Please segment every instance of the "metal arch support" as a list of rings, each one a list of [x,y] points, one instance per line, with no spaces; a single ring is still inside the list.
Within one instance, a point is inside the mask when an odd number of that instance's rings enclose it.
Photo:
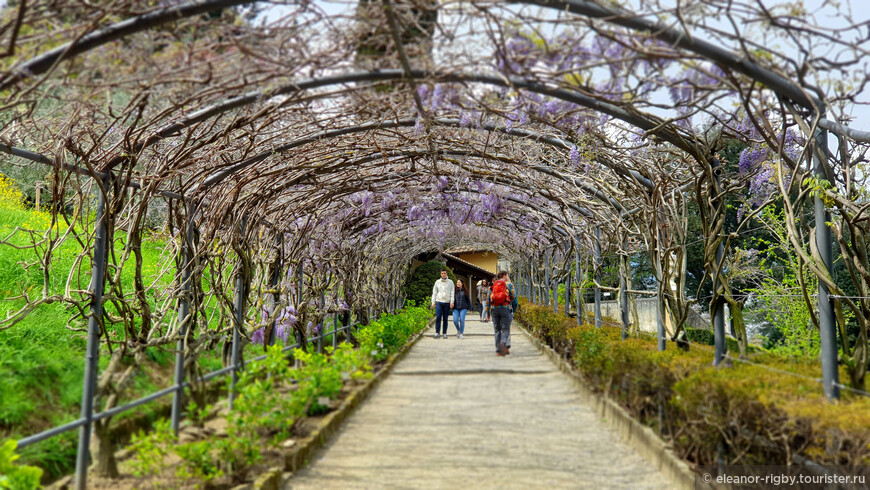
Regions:
[[[235,313],[233,317],[231,364],[232,365],[231,384],[228,395],[228,409],[232,412],[235,397],[236,386],[238,382],[238,370],[240,367],[240,332],[244,328],[245,308],[248,294],[249,284],[248,280],[241,269],[242,265],[240,259],[240,268],[236,274],[235,281],[234,304]],[[247,222],[247,216],[242,221],[240,232],[243,232]]]
[[[580,257],[579,250],[575,250],[575,281],[578,288],[578,292],[575,298],[577,315],[577,320],[578,326],[583,324],[584,320],[583,304],[582,303],[584,300],[581,287],[582,285],[582,279],[580,276]]]
[[[818,301],[820,332],[820,344],[823,379],[823,390],[828,399],[837,401],[840,397],[838,365],[838,351],[836,319],[828,285],[820,279],[818,285]],[[829,272],[833,271],[833,238],[831,230],[827,223],[831,221],[831,215],[820,196],[817,193],[814,199],[815,226],[816,232],[816,246],[825,268]],[[817,130],[815,137],[815,146],[813,154],[814,174],[819,178],[827,180],[823,158],[827,156],[827,130]]]
[[[512,163],[525,166],[532,170],[544,173],[569,183],[576,184],[575,179],[569,179],[544,166],[530,164],[526,162],[510,159],[499,159],[486,154],[463,150],[448,150],[444,149],[437,152],[441,155],[473,157]],[[389,152],[379,152],[329,168],[329,170],[356,166],[380,159],[395,158],[409,158],[432,155],[429,150],[396,150]],[[589,210],[571,203],[563,204],[586,218],[592,218],[595,216]],[[278,189],[288,188],[303,183],[312,173],[282,183]],[[511,187],[518,186],[509,180],[494,178],[499,184]],[[354,132],[370,130],[374,128],[363,126],[356,126]],[[281,150],[274,149],[264,153],[270,156]],[[324,173],[322,167],[315,176]],[[471,189],[466,189],[470,192],[480,193],[481,192]],[[610,204],[613,199],[607,198],[606,204]],[[380,130],[386,127],[399,127],[397,126],[381,126]],[[215,185],[220,181],[214,181],[209,185]],[[342,129],[342,134],[349,134]],[[604,194],[598,191],[597,196]],[[223,174],[223,178],[230,174]],[[396,175],[404,175],[400,173]]]
[[[628,279],[627,275],[631,273],[629,260],[627,254],[623,252],[620,256],[620,303],[622,326],[621,339],[624,340],[627,338],[629,329],[629,303],[627,283]],[[626,235],[623,241],[623,248],[627,250],[628,240]]]
[[[776,93],[820,114],[824,114],[824,105],[822,101],[808,93],[804,88],[782,76],[747,59],[742,55],[672,28],[664,24],[645,19],[629,11],[612,9],[586,0],[509,0],[513,3],[536,5],[596,19],[650,35],[667,43],[697,54],[709,60],[733,69],[769,87]],[[28,76],[41,74],[47,71],[60,60],[70,59],[109,42],[182,18],[225,7],[253,3],[253,0],[210,0],[191,2],[124,20],[84,36],[78,40],[58,47],[35,57],[16,68],[15,73],[0,82],[0,89],[5,89]],[[819,126],[836,134],[864,142],[870,142],[870,132],[854,130],[822,118]],[[188,120],[168,127],[156,135],[156,139],[163,138],[196,121]],[[149,140],[135,151],[153,142]],[[192,116],[202,115],[202,110]]]
[[[278,245],[276,248],[276,255],[274,263],[272,265],[272,269],[270,277],[270,286],[273,290],[272,299],[275,308],[278,307],[280,299],[280,281],[282,276],[283,262],[283,234],[278,234]],[[269,346],[275,345],[277,334],[277,317],[270,327],[270,331],[268,341]]]
[[[80,427],[76,464],[75,485],[77,490],[85,490],[86,486],[91,433],[93,417],[93,405],[99,368],[98,364],[100,348],[100,325],[103,313],[102,300],[104,290],[108,233],[107,194],[111,183],[105,179],[98,193],[95,230],[94,257],[91,272],[91,280],[89,288],[92,296],[89,308],[88,327],[84,381],[81,409],[81,417],[87,421]]]
[[[565,280],[564,313],[566,317],[569,315],[570,311],[572,284],[572,276],[570,272],[571,267],[569,265]]]
[[[714,340],[714,366],[719,366],[725,358],[727,351],[727,344],[725,335],[724,316],[724,300],[720,294],[715,294],[715,291],[720,290],[720,279],[719,272],[725,253],[724,242],[720,241],[715,254],[716,266],[713,276],[713,284],[715,301],[711,304],[712,309]],[[725,207],[720,197],[721,187],[721,173],[720,162],[716,157],[710,160],[713,173],[716,195],[714,203],[717,213],[725,213]]]
[[[646,131],[657,131],[657,135],[663,140],[671,143],[690,154],[700,158],[695,146],[674,133],[662,130],[663,120],[653,116],[647,118],[633,114],[617,106],[577,92],[550,87],[544,84],[515,77],[504,78],[494,75],[479,73],[461,73],[419,70],[412,70],[410,77],[415,80],[430,79],[443,83],[479,83],[508,88],[521,88],[531,92],[549,96],[607,114]],[[251,92],[199,110],[175,123],[168,125],[134,147],[137,152],[163,139],[176,135],[184,128],[229,111],[272,97],[291,94],[315,88],[348,83],[396,81],[404,80],[408,78],[403,70],[395,69],[361,71],[331,76],[300,80],[266,91]],[[127,157],[118,156],[111,159],[105,166],[109,170],[123,161]]]
[[[178,434],[183,407],[184,393],[183,385],[185,378],[185,373],[184,369],[187,344],[187,334],[192,318],[190,305],[191,299],[192,267],[193,269],[195,224],[193,220],[194,208],[193,203],[188,203],[185,222],[186,226],[182,235],[181,258],[182,266],[179,277],[181,294],[178,305],[178,318],[179,324],[174,377],[174,383],[177,389],[173,394],[171,409],[171,428],[174,434]]]
[[[597,329],[602,327],[601,300],[601,288],[600,290],[602,260],[601,259],[600,234],[600,227],[595,227],[595,237],[593,245],[595,257],[595,286],[594,290],[595,302],[595,326]]]

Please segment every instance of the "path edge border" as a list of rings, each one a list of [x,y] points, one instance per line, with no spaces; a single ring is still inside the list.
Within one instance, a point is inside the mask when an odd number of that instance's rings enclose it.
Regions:
[[[306,466],[319,450],[323,448],[341,427],[343,423],[382,381],[389,375],[396,363],[403,359],[411,349],[426,333],[434,324],[434,318],[427,320],[427,326],[416,334],[396,353],[389,357],[383,367],[369,380],[364,384],[357,387],[343,400],[339,408],[327,414],[324,418],[310,434],[297,442],[293,449],[284,455],[284,468],[275,468],[263,474],[253,483],[249,483],[234,487],[234,490],[254,489],[259,490],[276,490],[282,487],[293,474]]]
[[[623,441],[637,451],[660,471],[678,488],[688,490],[698,488],[713,488],[708,486],[697,487],[696,476],[687,463],[677,456],[670,448],[651,428],[644,425],[635,419],[615,401],[590,389],[580,373],[562,356],[553,349],[528,332],[525,326],[520,325],[520,329],[526,337],[562,371],[570,377],[576,389],[594,405],[594,409],[607,425],[616,430]]]

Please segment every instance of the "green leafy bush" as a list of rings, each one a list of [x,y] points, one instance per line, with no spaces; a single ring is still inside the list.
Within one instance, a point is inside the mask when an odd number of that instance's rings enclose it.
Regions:
[[[231,424],[239,427],[244,426],[274,437],[276,441],[288,438],[294,423],[303,413],[295,406],[289,393],[297,375],[284,355],[280,345],[267,346],[266,359],[260,362],[248,364],[247,368],[240,373],[237,388],[238,395],[235,400]]]
[[[841,403],[831,404],[824,396],[820,383],[821,369],[817,359],[799,359],[755,352],[750,354],[752,364],[735,361],[734,366],[718,368],[712,366],[713,350],[695,345],[687,353],[670,345],[666,351],[659,351],[654,337],[621,340],[621,329],[605,326],[599,329],[586,324],[567,329],[566,338],[574,346],[573,361],[592,388],[615,400],[640,421],[657,429],[680,455],[692,462],[704,465],[716,464],[719,444],[724,444],[726,463],[781,465],[792,463],[791,456],[800,454],[822,464],[856,467],[870,465],[870,399],[844,392]],[[539,307],[523,301],[518,317],[524,326],[545,342],[558,341],[564,316],[552,313],[552,308]]]
[[[168,419],[161,419],[155,423],[154,430],[147,434],[142,430],[132,436],[130,449],[136,453],[131,463],[132,473],[139,478],[159,474],[165,467],[164,461],[176,440]]]
[[[41,469],[30,466],[16,464],[16,460],[20,457],[15,453],[17,446],[17,441],[9,439],[4,441],[0,447],[0,489],[21,490],[40,488],[40,479],[43,473]]]
[[[372,377],[371,361],[384,359],[405,345],[411,337],[426,327],[431,312],[425,308],[407,308],[396,314],[386,315],[357,331],[362,348],[356,350],[349,344],[343,344],[325,354],[294,349],[293,356],[300,365],[294,369],[279,345],[266,347],[266,359],[249,365],[239,374],[233,411],[229,413],[226,437],[175,445],[168,421],[157,422],[156,430],[147,435],[142,433],[134,437],[133,449],[137,452],[133,462],[134,473],[140,477],[160,473],[164,467],[164,458],[172,450],[183,460],[175,472],[178,478],[206,483],[227,475],[236,483],[243,481],[251,467],[261,460],[261,437],[271,437],[274,444],[291,436],[296,422],[305,416],[322,413],[330,409],[330,401],[337,398],[345,382],[353,382]],[[200,410],[192,403],[188,408],[192,417],[201,421],[210,407]]]
[[[213,442],[209,440],[204,440],[177,445],[174,450],[183,461],[176,469],[176,476],[185,480],[194,480],[198,482],[207,483],[219,477],[223,476],[223,472],[218,465]]]
[[[361,328],[356,334],[360,342],[360,350],[374,361],[382,361],[405,345],[412,336],[425,328],[429,319],[432,315],[430,309],[419,307],[407,308],[394,315],[384,315],[376,321]]]
[[[714,345],[715,341],[714,332],[711,330],[699,329],[687,327],[685,330],[688,340],[695,343],[707,345]]]
[[[298,386],[292,397],[295,408],[298,412],[310,415],[315,415],[327,411],[329,407],[327,403],[338,395],[342,387],[342,376],[340,371],[327,355],[314,352],[307,353],[297,348],[294,352],[294,357],[300,362],[300,366],[294,374],[298,382]]]

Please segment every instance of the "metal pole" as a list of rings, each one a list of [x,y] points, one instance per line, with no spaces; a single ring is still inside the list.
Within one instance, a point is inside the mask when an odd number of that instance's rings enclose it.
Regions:
[[[539,296],[537,287],[536,282],[536,272],[530,265],[530,277],[531,299],[533,304],[537,305]]]
[[[714,300],[712,305],[713,311],[714,349],[714,366],[718,366],[724,359],[727,352],[727,345],[725,337],[724,318],[724,303],[722,295],[724,288],[720,284],[720,270],[719,268],[724,256],[724,245],[721,239],[715,254],[716,268],[713,274],[713,284],[714,292],[720,292],[714,295]],[[721,170],[720,163],[717,158],[712,158],[711,163],[715,182],[714,181],[716,197],[714,199],[714,209],[717,215],[712,217],[714,220],[719,218],[719,215],[725,213],[724,204],[720,198],[721,186]]]
[[[627,254],[621,254],[620,259],[621,264],[620,271],[620,295],[621,317],[623,325],[621,339],[626,340],[629,328],[629,316],[628,305],[629,305],[627,289],[628,259]]]
[[[570,305],[571,290],[572,284],[570,269],[569,272],[566,276],[565,285],[564,309],[564,313],[566,317],[569,315]]]
[[[233,410],[233,404],[235,396],[235,387],[238,381],[239,354],[240,334],[243,325],[245,296],[244,291],[245,286],[242,272],[238,271],[236,276],[234,305],[235,309],[232,342],[232,353],[231,357],[232,375],[228,403],[229,410]]]
[[[102,301],[106,263],[106,255],[108,232],[106,206],[106,196],[101,189],[98,193],[95,232],[94,257],[89,290],[93,292],[89,308],[88,333],[84,379],[84,386],[82,398],[81,415],[87,422],[80,428],[76,466],[76,490],[84,490],[86,486],[93,412],[93,404],[96,387],[100,346],[100,323],[102,315]],[[109,181],[103,180],[103,189],[108,193]]]
[[[333,328],[332,343],[333,351],[335,351],[337,344],[337,339],[339,328],[339,313],[336,311],[334,315]]]
[[[304,259],[300,259],[296,268],[297,281],[296,288],[296,307],[297,311],[301,311],[303,290],[304,274],[303,266],[304,264]],[[294,328],[294,336],[297,346],[301,348],[305,342],[305,340],[298,330]]]
[[[554,314],[558,313],[558,285],[559,283],[555,271],[552,278],[553,298],[552,302]]]
[[[180,284],[181,295],[178,305],[179,337],[177,341],[176,352],[174,384],[177,389],[173,394],[171,409],[171,429],[176,436],[179,429],[184,400],[184,391],[182,387],[185,380],[185,374],[184,370],[187,332],[191,319],[190,308],[191,284],[193,253],[194,229],[193,218],[194,204],[188,203],[187,208],[184,234],[182,234]]]
[[[830,400],[836,400],[840,398],[838,368],[837,364],[838,350],[836,331],[836,320],[828,286],[823,281],[819,279],[818,290],[818,301],[820,325],[820,346],[822,362],[823,382],[824,393]],[[820,256],[827,271],[832,275],[833,267],[832,233],[827,223],[831,221],[831,216],[824,203],[817,192],[814,201],[816,240],[816,245]],[[814,160],[814,174],[820,178],[827,178],[822,158],[827,158],[827,131],[817,129],[815,137]],[[820,111],[823,115],[826,111],[824,107]]]
[[[238,381],[238,375],[240,350],[240,333],[243,327],[245,304],[247,293],[247,286],[240,261],[239,269],[236,273],[235,284],[235,293],[234,304],[235,310],[232,341],[231,366],[232,367],[231,384],[229,391],[228,404],[228,409],[232,411],[235,394],[235,387]],[[241,226],[237,233],[241,235],[245,231],[247,220],[244,216]],[[236,238],[241,240],[241,236]]]
[[[317,338],[317,342],[316,346],[318,354],[323,352],[323,337],[325,329],[326,322],[325,321],[325,314],[321,321],[319,330]],[[321,292],[320,298],[321,308],[325,309],[325,293]]]
[[[274,307],[277,308],[280,301],[280,281],[282,276],[283,262],[283,236],[279,235],[275,261],[273,265],[272,273],[270,279],[270,286],[273,290],[272,297]],[[276,344],[277,330],[277,317],[271,326],[271,333],[269,336],[269,346]]]
[[[657,332],[658,350],[663,352],[666,348],[666,333],[665,331],[662,307],[662,298],[658,297],[656,302],[657,324]],[[662,239],[661,228],[658,226],[657,233],[657,238],[656,249],[657,253],[656,262],[656,269],[658,277],[663,281],[665,279],[663,276],[662,260],[660,252],[662,244]],[[658,213],[662,212],[661,206]]]
[[[575,278],[578,288],[578,292],[575,298],[576,305],[577,319],[578,326],[583,324],[584,320],[582,300],[584,301],[583,295],[581,290],[582,280],[580,277],[580,259],[579,250],[575,252]]]
[[[601,281],[601,276],[600,271],[602,263],[601,259],[600,240],[600,228],[596,227],[595,232],[594,250],[595,258],[595,285],[594,289],[595,301],[595,328],[601,328],[602,323],[601,306],[601,291],[599,285]]]

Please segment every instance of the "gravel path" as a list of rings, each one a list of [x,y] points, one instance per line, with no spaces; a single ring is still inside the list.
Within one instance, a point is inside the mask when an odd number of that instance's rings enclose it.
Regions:
[[[310,464],[291,479],[287,488],[458,488],[468,486],[476,488],[671,488],[660,472],[618,438],[617,434],[601,422],[582,396],[573,388],[571,380],[537,350],[515,326],[512,330],[511,356],[496,357],[491,324],[479,322],[476,314],[469,313],[465,339],[457,339],[451,322],[449,339],[433,339],[434,329],[426,334],[347,421],[341,431]]]

